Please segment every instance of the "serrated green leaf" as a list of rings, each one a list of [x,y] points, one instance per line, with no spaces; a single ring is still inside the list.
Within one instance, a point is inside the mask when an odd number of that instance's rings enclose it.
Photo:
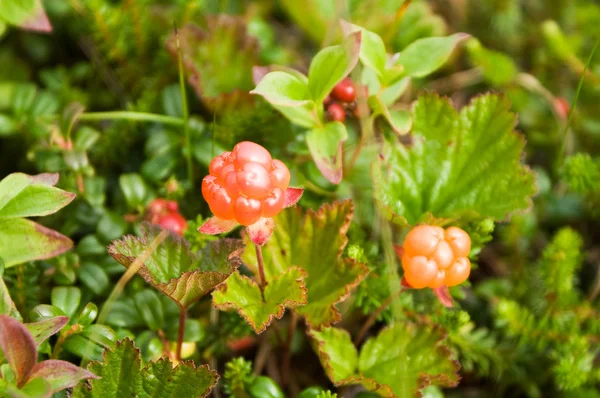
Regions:
[[[281,319],[286,308],[294,308],[306,304],[306,288],[303,280],[306,276],[306,272],[298,267],[291,267],[282,273],[270,279],[264,291],[264,301],[261,295],[260,289],[255,281],[236,272],[229,277],[226,282],[218,287],[213,293],[213,304],[220,309],[235,309],[252,326],[256,333],[262,333],[274,318]]]
[[[513,131],[516,121],[515,115],[509,112],[509,103],[504,97],[496,95],[485,95],[477,98],[468,106],[457,112],[448,100],[429,93],[419,98],[412,110],[414,142],[410,149],[399,144],[391,148],[391,154],[375,168],[374,178],[377,199],[403,221],[410,225],[414,225],[432,215],[438,218],[458,218],[464,216],[490,217],[499,220],[506,220],[512,212],[525,210],[531,206],[531,197],[536,191],[534,174],[521,163],[524,138]]]
[[[335,385],[363,384],[368,390],[373,391],[384,397],[410,397],[421,396],[420,390],[430,385],[453,387],[457,385],[460,378],[457,373],[460,367],[457,361],[452,360],[450,350],[440,343],[445,337],[434,328],[427,326],[418,326],[412,323],[395,323],[380,332],[377,336],[370,339],[364,344],[359,355],[350,339],[350,335],[344,330],[332,328],[325,328],[320,331],[310,331],[309,335],[315,340],[315,348],[328,376]]]
[[[338,82],[347,76],[354,68],[359,58],[361,43],[361,32],[357,31],[347,36],[344,40],[342,44],[324,48],[315,55],[309,68],[308,77],[308,90],[315,103],[320,104]]]
[[[68,250],[73,246],[73,242],[67,237],[55,231],[42,226],[30,220],[20,218],[0,220],[0,258],[4,259],[5,267],[8,268],[29,261],[52,258]]]
[[[413,77],[424,77],[434,72],[446,62],[459,42],[469,37],[469,35],[464,33],[458,33],[445,37],[438,37],[426,38],[417,40],[411,44],[400,53],[395,64],[404,66],[404,74]]]
[[[171,362],[164,358],[156,362],[151,362],[142,368],[141,356],[131,340],[127,339],[118,342],[114,349],[105,352],[103,362],[91,362],[88,369],[101,378],[92,380],[86,385],[81,384],[75,387],[72,394],[72,398],[112,398],[130,397],[149,398],[187,398],[206,397],[219,378],[217,373],[211,370],[205,365],[196,368],[192,362],[184,361],[174,368]]]
[[[347,138],[347,131],[344,124],[336,121],[328,123],[321,127],[314,128],[308,131],[306,135],[306,141],[312,156],[317,166],[325,178],[332,183],[337,184],[342,180],[342,147],[343,143]]]
[[[42,216],[54,213],[70,203],[74,199],[75,194],[53,187],[58,180],[58,174],[41,174],[36,176],[32,176],[21,173],[14,173],[9,175],[0,181],[0,218],[30,217],[37,216]]]
[[[225,239],[213,242],[207,242],[206,246],[195,254],[190,252],[188,244],[184,239],[173,233],[168,232],[165,239],[155,249],[151,251],[139,270],[140,275],[149,283],[183,307],[187,307],[202,297],[234,272],[240,264],[240,260],[238,256],[242,251],[243,247],[242,241],[231,239]],[[113,241],[108,250],[110,255],[126,267],[131,266],[136,258],[140,257],[163,230],[157,226],[145,223],[141,227],[143,237],[126,236],[121,240]]]
[[[304,215],[300,208],[289,209],[279,214],[274,221],[277,226],[271,238],[263,248],[265,271],[267,281],[295,266],[302,268],[308,274],[305,280],[308,296],[308,304],[295,310],[302,315],[311,326],[327,325],[340,321],[341,315],[334,305],[348,297],[351,291],[368,274],[368,268],[363,264],[341,256],[343,250],[347,243],[346,234],[352,219],[354,210],[352,200],[323,205],[318,212],[310,210]],[[256,270],[256,258],[253,251],[246,250],[243,258],[246,265]]]
[[[380,76],[384,75],[385,71],[387,56],[384,43],[381,37],[375,33],[361,27],[342,20],[341,22],[345,35],[358,31],[360,31],[362,35],[362,40],[359,58],[364,65],[372,69]]]

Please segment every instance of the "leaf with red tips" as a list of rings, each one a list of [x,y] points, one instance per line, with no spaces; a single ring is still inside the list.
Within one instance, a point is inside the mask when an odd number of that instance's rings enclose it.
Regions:
[[[248,235],[252,241],[254,243],[261,246],[265,244],[272,234],[274,229],[275,225],[273,218],[261,218],[260,220],[246,228]]]
[[[448,288],[447,286],[443,286],[438,288],[432,289],[434,293],[440,302],[440,303],[446,307],[451,308],[453,307],[453,301]]]
[[[55,334],[62,329],[63,326],[66,325],[69,319],[67,316],[59,316],[50,318],[34,323],[29,323],[25,325],[31,334],[38,347],[51,336]]]
[[[35,0],[35,8],[32,14],[26,17],[19,25],[22,28],[26,30],[35,31],[39,32],[46,33],[52,32],[52,26],[43,7],[41,0]]]
[[[228,232],[235,228],[239,224],[234,220],[224,220],[216,217],[212,217],[205,221],[202,225],[198,230],[199,232],[210,235],[214,235]]]
[[[302,188],[288,187],[285,192],[284,195],[284,208],[287,208],[292,206],[296,204],[301,198],[303,194],[304,190],[304,188]]]
[[[300,267],[307,273],[306,286],[308,293],[308,305],[295,309],[297,313],[304,316],[307,322],[313,327],[325,326],[341,321],[341,315],[336,307],[337,303],[344,301],[368,273],[369,269],[362,263],[350,258],[343,258],[342,254],[348,239],[346,235],[354,213],[352,200],[323,205],[317,212],[310,210],[305,213],[298,207],[280,213],[275,219],[276,228],[272,236],[263,248],[264,268],[266,278],[268,282],[292,267]],[[243,258],[245,264],[256,271],[256,255],[251,245],[247,245]]]
[[[36,344],[31,334],[25,326],[17,320],[5,315],[0,315],[0,347],[4,357],[15,374],[17,386],[20,387],[26,383],[37,361],[37,355]]]
[[[53,393],[69,388],[74,387],[80,380],[89,379],[94,379],[99,377],[84,369],[65,361],[59,360],[46,360],[35,365],[31,373],[31,378],[38,377],[43,379],[50,384],[52,392]]]

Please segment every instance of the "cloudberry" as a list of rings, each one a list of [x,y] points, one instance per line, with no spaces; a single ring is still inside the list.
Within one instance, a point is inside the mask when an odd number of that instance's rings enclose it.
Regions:
[[[204,178],[202,184],[202,193],[214,215],[221,220],[234,220],[238,223],[248,227],[263,218],[270,218],[275,216],[283,209],[285,199],[284,194],[290,182],[290,174],[288,168],[280,161],[272,158],[269,152],[263,146],[250,142],[242,142],[237,144],[231,152],[226,152],[214,158],[209,166],[209,175]]]
[[[403,246],[402,263],[406,281],[414,288],[421,288],[428,287],[434,289],[446,286],[454,286],[463,282],[468,278],[470,271],[470,262],[468,256],[471,246],[470,236],[463,230],[457,227],[450,227],[445,230],[438,226],[422,225],[414,228],[407,235]]]

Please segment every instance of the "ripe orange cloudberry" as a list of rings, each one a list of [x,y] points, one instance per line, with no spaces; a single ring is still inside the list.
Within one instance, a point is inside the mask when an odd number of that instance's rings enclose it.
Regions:
[[[468,278],[470,271],[470,262],[468,256],[471,246],[470,236],[463,230],[457,227],[450,227],[445,230],[440,226],[421,225],[412,229],[406,237],[402,251],[402,265],[405,273],[404,277],[410,286],[414,288],[428,288],[437,289],[448,286],[455,286],[463,282]]]
[[[272,219],[284,208],[295,204],[301,197],[303,189],[289,187],[290,173],[287,167],[283,162],[272,158],[268,150],[258,144],[246,141],[237,144],[231,152],[226,152],[214,158],[209,165],[209,174],[202,181],[202,193],[215,217],[211,218],[199,228],[200,233],[215,234],[226,232],[234,228],[238,224],[245,226],[254,242],[264,244],[272,232],[274,224]]]

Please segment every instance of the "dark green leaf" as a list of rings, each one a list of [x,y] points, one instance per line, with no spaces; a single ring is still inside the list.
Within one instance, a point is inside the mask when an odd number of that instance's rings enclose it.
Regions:
[[[51,301],[52,305],[59,308],[70,318],[74,316],[79,306],[81,298],[81,290],[77,287],[56,287],[52,289],[51,297]]]
[[[134,302],[137,309],[142,318],[150,329],[155,331],[164,328],[164,313],[162,304],[157,294],[153,290],[145,289],[136,293],[134,297]]]

